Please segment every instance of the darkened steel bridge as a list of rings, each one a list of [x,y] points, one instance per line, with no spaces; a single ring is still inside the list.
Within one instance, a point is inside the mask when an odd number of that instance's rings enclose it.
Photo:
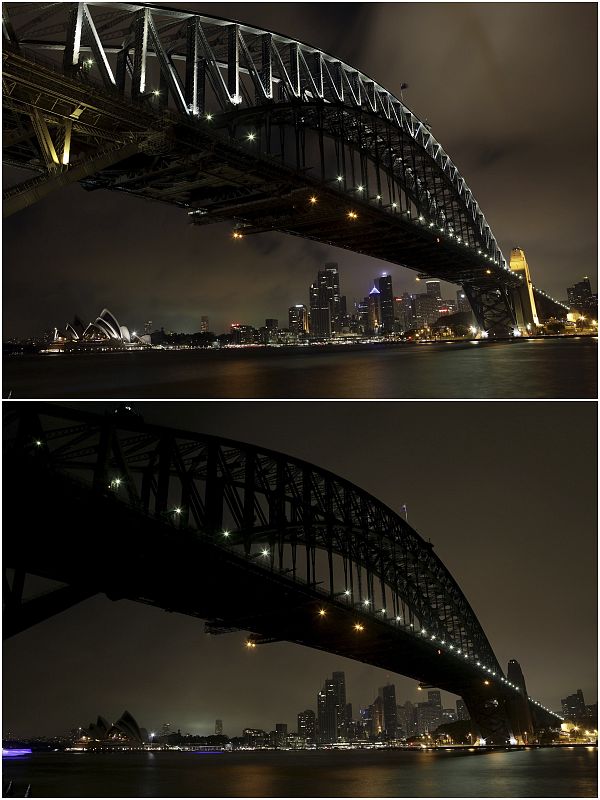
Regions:
[[[524,680],[505,675],[482,628],[462,591],[429,545],[399,515],[357,486],[309,463],[248,444],[146,424],[141,417],[123,408],[104,416],[42,403],[11,404],[5,419],[4,499],[5,503],[4,567],[5,636],[10,636],[101,591],[114,600],[124,598],[204,619],[210,632],[249,631],[248,646],[286,640],[371,664],[462,696],[487,743],[506,744],[512,737],[527,736],[533,728],[557,723],[560,718],[527,696]],[[62,582],[66,585],[36,599],[25,600],[22,592],[26,573]]]
[[[399,99],[362,72],[313,47],[284,36],[227,20],[149,4],[112,2],[68,3],[3,3],[3,163],[33,169],[37,176],[4,192],[4,216],[26,207],[56,188],[78,180],[87,190],[108,189],[181,206],[195,225],[232,219],[235,238],[262,231],[281,231],[368,255],[462,285],[482,329],[493,335],[511,333],[517,324],[522,278],[511,271],[471,190],[428,126]],[[538,290],[535,299],[541,320],[566,313],[565,307]]]

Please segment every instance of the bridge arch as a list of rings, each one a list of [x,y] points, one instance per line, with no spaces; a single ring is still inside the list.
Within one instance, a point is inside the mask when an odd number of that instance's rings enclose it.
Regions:
[[[126,598],[202,618],[211,632],[250,630],[253,643],[286,639],[386,668],[461,695],[487,739],[505,744],[511,736],[511,720],[528,718],[518,710],[531,699],[504,675],[476,616],[461,591],[433,550],[401,517],[364,490],[313,464],[253,445],[149,424],[126,408],[104,416],[48,404],[12,405],[5,418],[5,492],[22,508],[35,491],[36,503],[29,502],[27,535],[9,538],[5,548],[5,569],[14,570],[12,585],[5,575],[6,635],[11,635],[100,591],[115,599]],[[22,600],[24,572],[66,582],[46,599]]]
[[[468,184],[430,129],[395,95],[360,70],[319,49],[280,34],[225,19],[144,3],[53,3],[41,11],[26,4],[3,4],[5,162],[36,170],[39,176],[4,193],[4,215],[16,212],[56,188],[78,180],[87,189],[105,188],[184,207],[195,225],[230,219],[245,234],[276,229],[358,252],[462,285],[482,330],[493,335],[512,333],[516,326],[515,295],[524,278],[511,270]],[[549,313],[564,313],[565,308],[550,299]]]

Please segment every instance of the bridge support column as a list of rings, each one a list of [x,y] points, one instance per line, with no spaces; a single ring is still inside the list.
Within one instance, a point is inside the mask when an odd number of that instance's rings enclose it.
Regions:
[[[511,334],[516,326],[517,322],[511,287],[500,284],[494,284],[479,286],[466,282],[463,287],[475,316],[478,325],[481,330],[492,336],[507,336]]]
[[[478,729],[479,735],[487,745],[506,745],[514,738],[507,701],[502,697],[492,696],[488,693],[482,694],[465,695],[463,698],[471,718]]]

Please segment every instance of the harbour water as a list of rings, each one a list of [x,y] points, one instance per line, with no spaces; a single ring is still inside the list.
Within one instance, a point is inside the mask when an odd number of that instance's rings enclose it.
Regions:
[[[125,352],[90,354],[65,354],[5,357],[3,396],[18,399],[36,398],[177,399],[208,398],[270,398],[469,399],[595,398],[597,394],[597,338],[574,337],[491,342],[434,343],[423,345],[367,345],[360,347],[316,347],[285,350],[270,348]]]
[[[264,751],[206,754],[187,752],[103,753],[42,753],[23,758],[4,760],[4,784],[13,779],[17,791],[30,783],[33,796],[40,797],[506,797],[597,797],[597,747],[576,747],[493,752],[405,751]]]

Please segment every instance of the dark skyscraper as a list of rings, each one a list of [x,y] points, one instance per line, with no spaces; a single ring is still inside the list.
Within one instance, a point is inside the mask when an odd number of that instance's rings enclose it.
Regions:
[[[334,743],[337,739],[337,723],[336,688],[333,680],[326,680],[324,687],[318,694],[317,700],[318,714],[317,718],[318,726],[318,739],[320,743]]]
[[[583,693],[581,689],[578,689],[575,694],[570,695],[563,699],[561,701],[563,716],[568,720],[574,721],[585,718],[587,713]]]
[[[386,336],[394,332],[394,298],[392,284],[392,279],[391,275],[384,275],[378,279],[376,283],[380,293],[380,299],[381,323],[383,332]]]
[[[379,695],[382,701],[383,709],[383,726],[386,736],[391,739],[396,738],[397,732],[397,709],[395,687],[393,684],[389,684],[379,689]]]
[[[456,702],[457,719],[460,721],[465,721],[471,719],[468,711],[466,705],[463,700],[459,698]]]
[[[346,733],[346,726],[345,722],[346,710],[346,699],[345,672],[332,672],[332,677],[334,685],[336,712],[336,737],[345,737]]]
[[[215,723],[215,735],[222,735],[223,733],[223,724],[222,720],[218,719],[217,719]]]
[[[311,337],[316,338],[329,338],[332,332],[330,308],[324,287],[318,282],[311,285],[309,291],[310,305],[309,329]]]
[[[442,707],[441,698],[441,692],[438,690],[429,690],[428,693],[428,702],[432,705],[439,709],[443,708]]]

